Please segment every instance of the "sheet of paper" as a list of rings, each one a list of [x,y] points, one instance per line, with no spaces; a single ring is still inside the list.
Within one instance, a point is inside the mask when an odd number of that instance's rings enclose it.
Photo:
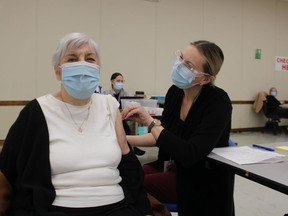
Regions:
[[[214,148],[212,152],[223,157],[236,163],[241,165],[245,164],[266,163],[274,163],[284,161],[285,157],[285,155],[274,152],[263,150],[253,148],[246,146],[242,146],[240,147],[228,147]]]

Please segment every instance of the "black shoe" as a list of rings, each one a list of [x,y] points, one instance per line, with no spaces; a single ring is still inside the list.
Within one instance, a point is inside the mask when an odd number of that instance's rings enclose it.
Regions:
[[[140,148],[134,147],[133,150],[135,154],[136,155],[141,156],[145,154],[145,151],[141,150]]]

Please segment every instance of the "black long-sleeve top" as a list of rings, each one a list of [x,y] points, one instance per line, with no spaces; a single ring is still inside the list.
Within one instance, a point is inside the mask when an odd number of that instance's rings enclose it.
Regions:
[[[162,124],[165,129],[161,133],[156,144],[159,148],[158,160],[160,164],[171,157],[175,159],[177,167],[177,189],[179,216],[199,216],[213,215],[230,216],[235,214],[230,210],[233,209],[233,194],[234,176],[224,169],[219,167],[210,167],[207,165],[206,156],[212,151],[214,147],[221,147],[228,146],[228,140],[230,135],[232,107],[230,99],[225,91],[211,84],[204,85],[200,94],[190,110],[184,123],[180,118],[180,110],[184,92],[175,86],[170,87],[165,98],[165,105],[162,117]]]
[[[51,180],[51,170],[49,156],[49,133],[45,117],[39,104],[35,98],[24,107],[17,119],[10,129],[5,141],[3,148],[0,155],[0,169],[11,184],[14,191],[14,197],[12,206],[7,215],[12,216],[63,216],[63,213],[51,210],[51,206],[55,196],[55,190]],[[143,188],[143,174],[142,167],[136,156],[131,151],[127,155],[123,155],[120,163],[118,166],[122,180],[120,184],[123,189],[125,198],[122,202],[133,205],[140,211],[142,215],[152,215],[151,208],[146,193]]]
[[[269,95],[267,95],[266,98],[267,108],[266,106],[267,112],[267,114],[273,114],[273,112],[277,110],[280,106],[281,105],[280,101],[275,98],[275,96]]]

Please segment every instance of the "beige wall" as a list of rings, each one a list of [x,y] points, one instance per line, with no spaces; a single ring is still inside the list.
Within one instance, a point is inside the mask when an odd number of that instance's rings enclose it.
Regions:
[[[109,80],[112,73],[118,70],[124,74],[126,81],[126,89],[131,92],[138,90],[144,90],[147,95],[163,95],[171,84],[170,77],[170,70],[175,58],[173,54],[175,50],[184,48],[190,41],[205,39],[213,41],[222,47],[225,55],[225,62],[215,84],[225,89],[229,94],[232,100],[253,100],[257,92],[268,89],[272,86],[277,86],[280,99],[288,99],[287,83],[288,79],[288,73],[274,71],[274,55],[288,56],[288,30],[287,26],[288,16],[288,3],[278,0],[162,0],[155,2],[140,0],[6,0],[0,0],[0,24],[1,34],[0,45],[1,49],[0,56],[1,71],[0,76],[0,100],[29,100],[44,94],[57,91],[60,85],[55,79],[51,59],[52,54],[60,37],[67,33],[77,31],[84,32],[93,37],[101,47],[102,61],[101,80],[105,89],[109,88]],[[254,127],[263,126],[265,120],[261,114],[256,115],[249,105],[234,105],[232,128]],[[18,114],[19,108],[0,107],[0,140],[5,137],[8,129]],[[256,61],[254,57],[256,48],[262,48],[262,59]]]

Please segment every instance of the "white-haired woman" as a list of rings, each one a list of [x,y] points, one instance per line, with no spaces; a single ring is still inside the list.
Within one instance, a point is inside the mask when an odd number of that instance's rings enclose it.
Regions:
[[[121,117],[118,107],[119,103],[111,95],[93,94],[99,82],[100,61],[98,48],[95,42],[84,33],[72,33],[63,37],[60,41],[53,57],[53,64],[56,77],[61,83],[60,90],[53,94],[47,94],[31,101],[23,109],[7,135],[0,158],[0,169],[12,187],[13,191],[13,200],[10,208],[6,210],[6,214],[11,216],[40,215],[87,216],[105,215],[118,216],[127,215],[136,216],[152,214],[150,208],[145,191],[142,186],[142,180],[141,165],[129,147],[126,140]]]

